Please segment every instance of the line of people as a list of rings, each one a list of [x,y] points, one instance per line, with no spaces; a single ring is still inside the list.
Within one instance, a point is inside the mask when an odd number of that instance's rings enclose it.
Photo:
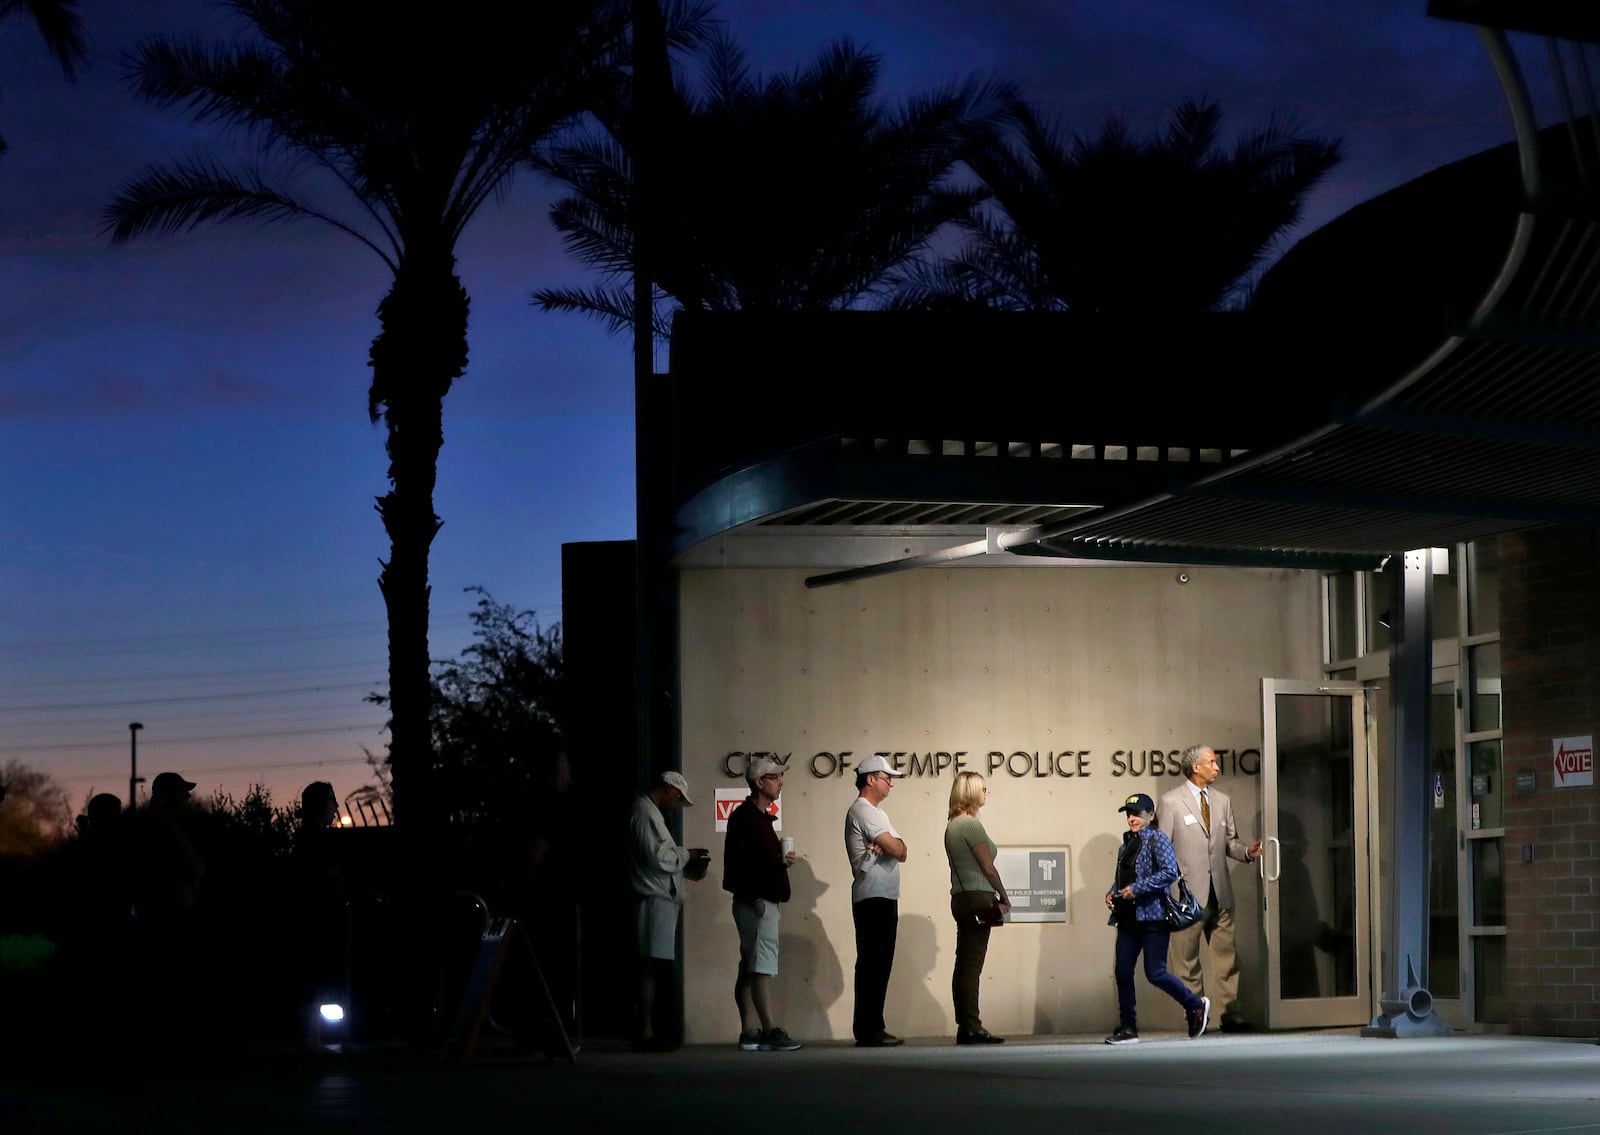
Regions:
[[[1221,771],[1213,749],[1202,745],[1184,751],[1184,783],[1163,795],[1159,806],[1145,793],[1133,793],[1120,807],[1128,826],[1104,900],[1117,935],[1113,959],[1120,1018],[1106,1044],[1138,1043],[1134,972],[1142,954],[1147,981],[1183,1006],[1190,1038],[1205,1033],[1215,1007],[1226,1031],[1247,1027],[1236,1014],[1238,976],[1228,859],[1249,863],[1261,856],[1260,840],[1246,846],[1239,837],[1229,797],[1211,787]],[[745,771],[750,794],[728,817],[723,887],[730,892],[741,951],[735,994],[741,1025],[739,1048],[748,1051],[792,1051],[802,1046],[772,1020],[768,987],[778,968],[779,909],[790,897],[788,871],[795,859],[791,841],[778,840],[773,809],[782,794],[785,768],[764,755],[751,760]],[[843,840],[852,875],[852,915],[856,948],[852,1030],[857,1047],[894,1047],[904,1042],[886,1028],[884,1013],[899,924],[900,870],[909,850],[883,806],[903,773],[875,754],[857,766],[855,799],[846,812]],[[963,770],[952,781],[944,839],[957,944],[951,989],[960,1046],[1004,1043],[982,1025],[978,990],[991,932],[1011,910],[1011,900],[996,864],[998,849],[978,816],[989,795],[983,775]],[[646,1050],[672,1047],[654,1034],[653,1002],[660,966],[673,962],[683,879],[707,853],[678,847],[666,824],[665,813],[692,804],[683,774],[669,771],[635,801],[631,825],[632,885],[638,904],[639,975],[635,1047]],[[1204,918],[1184,931],[1170,932],[1161,898],[1182,875],[1206,901]],[[1202,939],[1211,949],[1215,997],[1204,993],[1200,956]]]

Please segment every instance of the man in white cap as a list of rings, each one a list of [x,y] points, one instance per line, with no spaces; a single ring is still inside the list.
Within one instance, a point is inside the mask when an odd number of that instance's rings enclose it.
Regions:
[[[724,889],[732,894],[732,912],[740,943],[740,961],[734,994],[741,1021],[739,1048],[744,1051],[794,1051],[803,1046],[772,1020],[769,1004],[770,979],[778,974],[780,905],[792,896],[788,872],[795,859],[794,851],[784,851],[775,831],[774,807],[781,795],[785,773],[784,764],[764,754],[751,759],[746,767],[746,780],[752,794],[730,814],[724,844]]]
[[[886,1030],[883,1013],[897,939],[900,882],[899,867],[907,858],[907,848],[881,806],[902,773],[893,769],[882,755],[873,754],[858,765],[855,783],[859,794],[847,811],[844,833],[846,851],[852,872],[852,910],[857,954],[854,978],[853,1031],[857,1047],[890,1047],[902,1044],[901,1039]]]
[[[664,814],[692,804],[686,779],[677,771],[662,772],[651,789],[635,798],[630,820],[630,886],[636,898],[636,939],[639,958],[634,1045],[640,1051],[665,1051],[675,1047],[673,1040],[656,1035],[654,1017],[655,991],[659,973],[675,960],[677,923],[683,898],[684,870],[691,860],[691,852],[678,844],[667,826]]]

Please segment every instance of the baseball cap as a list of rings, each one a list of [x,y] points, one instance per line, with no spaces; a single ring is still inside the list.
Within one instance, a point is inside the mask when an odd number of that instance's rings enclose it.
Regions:
[[[1149,795],[1142,793],[1136,793],[1127,797],[1123,805],[1119,807],[1118,812],[1136,813],[1155,812],[1155,804]]]
[[[154,779],[151,786],[152,794],[170,792],[192,792],[196,786],[195,782],[189,782],[175,772],[168,771],[158,774]]]
[[[764,776],[776,774],[781,776],[787,772],[786,765],[771,756],[763,755],[755,758],[747,765],[746,776],[748,782],[753,784]]]
[[[904,772],[894,770],[883,756],[875,754],[864,759],[857,767],[858,774],[873,774],[882,773],[897,778],[905,776]]]
[[[693,806],[693,802],[690,797],[686,778],[680,773],[676,771],[668,771],[661,774],[660,779],[662,784],[675,788],[681,795],[685,806]]]

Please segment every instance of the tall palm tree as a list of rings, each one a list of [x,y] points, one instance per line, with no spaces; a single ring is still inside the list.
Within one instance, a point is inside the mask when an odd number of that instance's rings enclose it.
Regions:
[[[88,56],[86,35],[79,0],[0,0],[0,28],[19,16],[25,16],[34,24],[46,48],[55,58],[63,74],[70,80],[76,78],[79,66],[87,61]],[[0,154],[7,148],[0,138]]]
[[[968,214],[982,192],[952,184],[947,177],[963,156],[987,139],[1006,87],[978,81],[913,97],[896,109],[873,100],[882,60],[844,40],[830,44],[795,73],[762,78],[750,70],[742,51],[723,35],[697,43],[703,78],[697,84],[679,77],[654,93],[648,138],[642,137],[625,104],[598,114],[603,128],[552,152],[550,171],[573,190],[550,213],[570,253],[602,274],[596,288],[542,288],[532,297],[540,309],[586,311],[620,332],[631,327],[632,301],[628,285],[635,251],[634,165],[644,144],[662,156],[647,197],[651,275],[663,303],[708,310],[811,310],[847,307],[875,291],[887,271],[917,252],[939,228]]]
[[[430,740],[429,549],[441,523],[433,505],[444,397],[468,364],[468,296],[455,271],[455,243],[477,212],[556,131],[573,121],[601,86],[612,84],[626,29],[627,6],[603,0],[544,0],[528,21],[508,19],[506,6],[490,0],[460,0],[435,18],[409,18],[381,0],[230,0],[242,30],[235,42],[211,46],[158,40],[141,45],[130,67],[130,82],[139,97],[159,105],[187,107],[196,122],[217,122],[259,144],[256,160],[232,165],[205,153],[150,169],[125,186],[104,213],[113,241],[124,242],[151,232],[185,231],[209,221],[317,220],[351,237],[380,258],[393,277],[377,311],[380,328],[370,348],[369,416],[385,423],[389,489],[376,503],[392,548],[378,578],[389,619],[390,765],[398,815],[432,824],[438,803],[428,791],[434,759]]]
[[[974,305],[1005,309],[1151,313],[1205,311],[1239,304],[1279,236],[1299,219],[1306,195],[1340,159],[1340,142],[1302,135],[1293,119],[1275,116],[1225,149],[1219,140],[1222,111],[1214,102],[1186,100],[1172,110],[1163,130],[1146,139],[1135,138],[1125,118],[1109,115],[1096,138],[1069,141],[1028,103],[1011,97],[1005,113],[1015,136],[970,157],[969,163],[993,196],[993,206],[967,223],[968,237],[958,254],[943,263],[915,263],[895,279],[896,306]]]

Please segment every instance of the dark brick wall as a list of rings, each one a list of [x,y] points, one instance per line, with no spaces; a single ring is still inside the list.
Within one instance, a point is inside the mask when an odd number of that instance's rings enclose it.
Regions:
[[[1513,789],[1505,799],[1506,985],[1510,1029],[1521,1033],[1584,1037],[1600,1034],[1600,786],[1561,788],[1555,785],[1551,741],[1558,737],[1600,734],[1600,529],[1562,525],[1499,539],[1505,784]],[[1515,791],[1518,773],[1534,774],[1534,791]],[[1523,862],[1523,848],[1532,845],[1532,862]]]

